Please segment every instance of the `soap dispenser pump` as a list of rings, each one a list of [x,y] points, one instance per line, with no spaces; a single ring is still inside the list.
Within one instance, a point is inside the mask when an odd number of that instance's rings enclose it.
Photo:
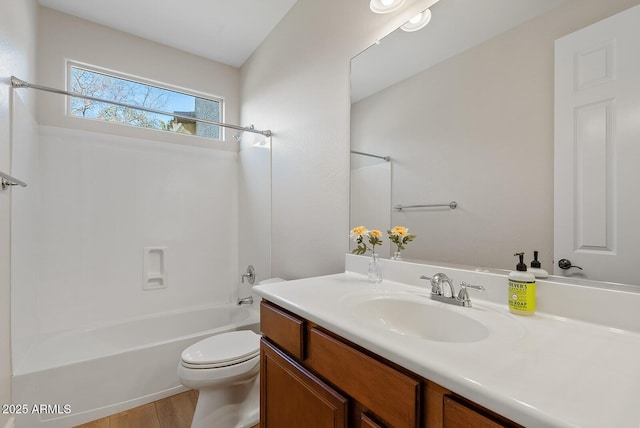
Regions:
[[[538,251],[534,251],[534,260],[532,260],[530,264],[530,268],[528,271],[534,275],[537,278],[543,279],[548,277],[548,272],[545,270],[541,268],[541,264],[538,260]]]
[[[534,314],[536,308],[535,281],[535,276],[531,273],[527,271],[527,266],[524,262],[524,252],[513,254],[519,257],[519,262],[516,266],[516,270],[511,272],[508,276],[509,286],[509,309],[512,314],[530,316]]]

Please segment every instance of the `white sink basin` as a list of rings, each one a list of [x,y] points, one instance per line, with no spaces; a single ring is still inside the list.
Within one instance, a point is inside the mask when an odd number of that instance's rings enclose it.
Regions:
[[[354,317],[378,327],[402,335],[442,342],[474,342],[486,339],[491,332],[483,323],[462,314],[457,310],[452,310],[441,304],[435,304],[422,295],[417,299],[400,296],[384,295],[358,299],[349,303]],[[461,310],[469,310],[467,307]]]

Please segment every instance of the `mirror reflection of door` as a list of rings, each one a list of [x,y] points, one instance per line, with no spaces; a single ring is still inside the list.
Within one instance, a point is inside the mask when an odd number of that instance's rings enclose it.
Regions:
[[[640,202],[638,186],[640,182],[640,59],[637,42],[640,38],[640,5],[632,8],[557,40],[555,58],[555,219],[554,253],[556,260],[567,259],[574,265],[583,268],[556,269],[556,273],[590,279],[624,283],[638,283],[636,267],[640,261]]]

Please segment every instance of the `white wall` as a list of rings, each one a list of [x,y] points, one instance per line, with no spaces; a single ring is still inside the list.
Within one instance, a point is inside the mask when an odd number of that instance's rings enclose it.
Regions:
[[[454,199],[460,204],[456,210],[402,211],[392,213],[392,225],[406,225],[418,238],[410,244],[405,252],[407,258],[508,269],[515,265],[514,251],[526,251],[529,262],[533,250],[538,250],[545,267],[551,270],[553,261],[553,65],[555,39],[633,5],[639,1],[621,0],[603,2],[595,0],[575,0],[562,6],[353,105],[352,112],[352,134],[354,149],[362,151],[389,155],[393,158],[392,204],[447,203]]]
[[[376,15],[369,10],[367,1],[315,0],[299,0],[242,68],[242,118],[244,122],[253,122],[258,128],[269,127],[274,131],[272,150],[272,275],[288,278],[296,278],[338,272],[344,270],[344,254],[348,248],[349,138],[349,78],[350,58],[429,5],[431,1],[410,1],[396,14]]]
[[[224,122],[237,123],[239,118],[240,98],[240,74],[239,69],[197,56],[46,8],[40,9],[38,60],[38,84],[57,88],[66,88],[66,60],[77,61],[172,86],[176,89],[185,89],[223,98],[225,103]],[[213,144],[208,140],[188,136],[133,127],[116,127],[112,124],[72,117],[65,114],[65,97],[42,92],[38,94],[38,123],[42,125],[58,126],[95,131],[181,144],[208,145],[218,148],[238,151],[238,146],[232,137],[236,132],[232,130],[224,132],[225,143]]]
[[[14,75],[24,78],[32,78],[35,74],[37,8],[35,0],[16,2],[9,0],[0,0],[0,68],[0,171],[11,172],[11,91],[8,80],[9,76]],[[0,192],[0,403],[11,403],[10,387],[11,361],[10,326],[10,237],[11,197],[13,190]],[[33,101],[27,94],[13,94],[21,99],[28,111],[33,111]],[[4,426],[9,419],[9,415],[0,414],[0,426]]]

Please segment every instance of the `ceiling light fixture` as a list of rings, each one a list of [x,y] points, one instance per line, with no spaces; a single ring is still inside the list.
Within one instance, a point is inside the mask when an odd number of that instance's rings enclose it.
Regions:
[[[373,12],[381,14],[393,12],[399,9],[405,2],[405,0],[370,0],[370,8]]]
[[[410,32],[417,31],[425,27],[430,21],[432,16],[430,11],[431,10],[427,9],[420,13],[406,23],[400,27],[403,31]]]

